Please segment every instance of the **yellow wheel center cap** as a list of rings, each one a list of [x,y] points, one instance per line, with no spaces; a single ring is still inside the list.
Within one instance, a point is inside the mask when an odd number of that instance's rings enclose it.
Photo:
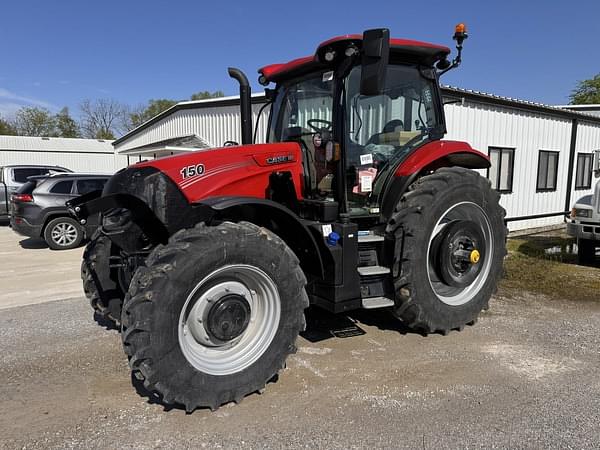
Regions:
[[[479,262],[481,256],[479,251],[475,249],[471,251],[470,256],[470,262],[473,264],[475,264]]]

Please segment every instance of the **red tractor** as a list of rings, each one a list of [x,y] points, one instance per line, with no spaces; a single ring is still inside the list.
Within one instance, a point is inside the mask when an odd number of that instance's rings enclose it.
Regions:
[[[334,38],[319,45],[314,55],[259,69],[261,85],[276,84],[275,89],[265,89],[271,113],[266,144],[253,144],[250,89],[244,73],[232,68],[228,73],[240,83],[242,143],[138,163],[113,175],[102,192],[92,193],[70,202],[71,211],[83,222],[91,214],[102,213],[102,225],[85,250],[82,267],[83,289],[97,313],[120,324],[123,344],[133,373],[166,404],[181,404],[188,412],[202,406],[213,409],[262,389],[284,365],[305,325],[304,310],[312,304],[336,314],[358,309],[384,308],[411,328],[426,333],[445,333],[475,322],[480,311],[486,308],[501,276],[506,234],[503,211],[489,182],[472,169],[489,168],[489,158],[464,142],[442,141],[446,129],[438,76],[459,64],[465,30],[460,24],[454,34],[459,54],[449,62],[449,47],[390,37],[387,28]]]

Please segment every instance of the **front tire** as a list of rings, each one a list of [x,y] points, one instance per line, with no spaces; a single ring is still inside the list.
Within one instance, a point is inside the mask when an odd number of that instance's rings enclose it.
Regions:
[[[81,266],[81,276],[84,292],[94,312],[100,317],[117,325],[120,323],[122,305],[125,295],[119,281],[118,267],[110,267],[111,258],[119,255],[118,249],[107,236],[101,233],[99,228],[94,234],[85,248]]]
[[[54,250],[63,250],[72,249],[78,247],[83,239],[84,235],[83,230],[79,223],[75,220],[69,217],[60,217],[50,220],[44,229],[43,237],[50,248]]]
[[[147,266],[137,269],[124,303],[122,318],[122,336],[124,348],[134,375],[142,380],[146,389],[160,395],[165,404],[182,404],[188,412],[200,407],[208,407],[214,410],[224,403],[241,401],[244,396],[259,390],[283,368],[288,355],[296,351],[295,340],[305,327],[304,310],[309,305],[305,289],[306,279],[294,254],[280,238],[267,230],[245,222],[235,224],[227,222],[215,227],[199,226],[176,233],[165,246],[156,247],[147,260]]]
[[[439,332],[445,334],[454,329],[462,329],[466,324],[474,323],[482,309],[487,309],[489,300],[495,291],[503,270],[503,259],[506,253],[505,243],[507,232],[504,222],[505,211],[499,204],[499,194],[491,189],[489,181],[472,170],[454,167],[441,169],[416,181],[401,198],[386,229],[389,238],[395,241],[393,272],[396,300],[393,313],[410,327],[425,333]]]

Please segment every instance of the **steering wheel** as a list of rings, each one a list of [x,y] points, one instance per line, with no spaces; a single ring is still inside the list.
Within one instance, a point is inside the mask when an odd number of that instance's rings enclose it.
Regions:
[[[318,133],[322,131],[331,131],[332,129],[333,123],[330,121],[319,119],[309,119],[306,124],[316,132]],[[317,124],[321,124],[326,126],[323,127],[318,127]]]

